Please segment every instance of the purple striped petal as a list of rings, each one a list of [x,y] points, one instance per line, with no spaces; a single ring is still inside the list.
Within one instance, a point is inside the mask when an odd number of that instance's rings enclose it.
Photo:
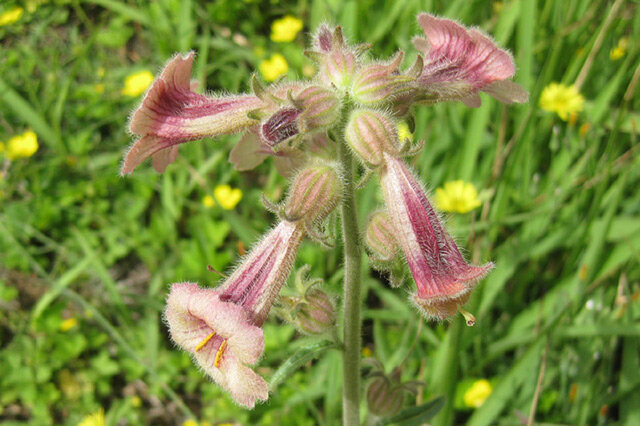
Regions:
[[[191,53],[184,57],[177,55],[168,64],[149,90],[139,108],[133,113],[130,123],[130,132],[141,137],[132,146],[126,155],[122,169],[122,175],[130,173],[146,158],[176,145],[193,140],[238,132],[256,122],[247,116],[248,112],[263,105],[263,101],[252,95],[247,95],[228,97],[213,97],[197,94],[191,90],[190,75],[195,53]],[[157,170],[162,170],[174,159],[176,154],[175,150],[166,154],[158,154],[158,159],[154,161]]]
[[[417,287],[417,299],[427,305],[461,297],[473,288],[475,281],[481,278],[493,267],[492,263],[479,266],[468,265],[452,238],[443,226],[428,200],[422,187],[403,162],[385,153],[385,165],[380,174],[381,183],[388,213],[396,232],[396,237],[406,257]]]
[[[469,29],[449,19],[439,18],[422,12],[417,18],[428,39],[419,38],[414,40],[414,45],[425,55],[423,72],[418,78],[418,82],[427,93],[437,96],[437,100],[460,100],[472,107],[479,106],[480,102],[476,92],[483,90],[505,103],[524,102],[528,99],[527,92],[511,81],[507,91],[502,87],[485,90],[491,83],[502,81],[513,76],[515,72],[514,62],[510,54],[506,51],[497,47],[493,40],[476,28]]]

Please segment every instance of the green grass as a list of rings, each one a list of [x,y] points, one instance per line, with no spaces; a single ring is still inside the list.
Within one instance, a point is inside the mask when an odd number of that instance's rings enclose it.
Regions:
[[[378,273],[365,273],[364,343],[390,372],[400,365],[403,379],[425,382],[417,398],[406,396],[405,407],[420,405],[442,395],[448,399],[434,424],[515,425],[533,415],[536,422],[551,424],[638,424],[640,309],[640,162],[638,138],[640,104],[631,82],[638,80],[640,17],[637,2],[596,0],[432,1],[373,1],[301,0],[297,2],[79,0],[42,2],[10,26],[0,27],[0,141],[33,128],[41,145],[34,157],[0,163],[0,361],[0,420],[12,424],[73,424],[102,407],[110,423],[179,423],[188,418],[246,424],[337,424],[341,416],[341,365],[339,351],[323,350],[321,340],[300,336],[273,316],[265,326],[267,349],[258,372],[278,383],[268,402],[250,413],[239,408],[170,343],[161,315],[169,283],[187,280],[214,285],[218,278],[205,265],[226,271],[239,257],[238,242],[248,248],[274,220],[259,204],[262,191],[275,200],[286,190],[286,181],[270,170],[270,161],[249,173],[236,173],[225,159],[237,136],[183,145],[178,161],[160,176],[146,163],[127,179],[118,177],[121,156],[131,140],[125,129],[128,115],[140,100],[120,95],[125,76],[144,68],[156,73],[174,52],[198,51],[194,73],[201,87],[217,91],[249,91],[249,77],[264,55],[281,52],[290,63],[290,77],[302,76],[302,48],[314,26],[323,21],[338,22],[352,41],[373,43],[372,55],[389,58],[398,48],[413,52],[409,40],[420,32],[414,16],[424,10],[482,27],[513,52],[518,68],[515,79],[531,93],[529,104],[506,107],[485,96],[479,110],[452,103],[416,109],[415,137],[426,140],[424,151],[411,161],[430,189],[457,178],[473,182],[483,195],[483,206],[472,213],[448,217],[449,228],[474,262],[494,260],[498,266],[477,288],[466,308],[477,316],[477,326],[466,328],[460,317],[449,323],[423,323],[414,348],[409,351],[421,320],[407,300],[407,289],[391,289]],[[552,81],[572,84],[579,78],[587,104],[572,124],[538,107],[539,93]],[[340,295],[342,274],[340,249],[326,251],[305,242],[297,265],[312,264],[312,275],[325,278],[329,292]],[[269,41],[270,22],[288,13],[303,18],[306,28],[294,43],[279,44]],[[242,189],[244,198],[233,211],[204,207],[202,198],[223,182]],[[494,391],[479,409],[467,408],[461,401],[465,389],[477,378],[489,379]],[[372,181],[358,196],[362,220],[376,204],[377,185]],[[608,56],[622,35],[630,39],[627,55],[614,62]],[[274,372],[293,354],[296,370]],[[78,325],[64,332],[59,325],[72,316]]]

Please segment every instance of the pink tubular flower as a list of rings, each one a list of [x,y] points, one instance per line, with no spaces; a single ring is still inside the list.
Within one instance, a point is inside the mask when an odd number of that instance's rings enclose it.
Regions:
[[[493,40],[476,28],[468,29],[452,20],[435,17],[425,13],[420,13],[418,20],[427,38],[414,38],[414,46],[425,55],[424,68],[417,80],[421,88],[426,91],[427,100],[460,100],[470,107],[479,107],[481,102],[477,91],[484,91],[504,103],[527,102],[528,93],[518,85],[508,79],[515,74],[515,67],[511,55],[506,51],[497,47]]]
[[[388,154],[384,154],[385,165],[380,171],[380,178],[388,213],[396,233],[396,237],[407,259],[409,267],[417,286],[417,292],[414,296],[414,301],[423,314],[432,317],[443,319],[455,313],[459,305],[465,303],[469,292],[473,288],[475,281],[483,277],[494,265],[490,263],[480,266],[469,265],[464,259],[455,243],[442,224],[427,198],[422,187],[404,163]]]
[[[130,123],[130,132],[140,137],[131,147],[125,157],[121,174],[129,174],[145,159],[152,155],[154,168],[160,172],[164,171],[167,165],[174,161],[177,154],[177,145],[188,141],[238,132],[257,122],[246,114],[262,106],[264,102],[256,96],[250,95],[223,97],[213,97],[197,94],[191,90],[190,75],[194,57],[193,51],[186,56],[177,55],[168,63],[163,71],[150,88],[140,106],[132,115]]]
[[[266,381],[248,366],[256,363],[264,350],[264,339],[261,327],[290,271],[299,245],[304,235],[304,228],[301,222],[282,221],[253,249],[229,278],[220,286],[214,289],[203,289],[192,283],[173,284],[167,303],[166,316],[172,339],[180,346],[191,353],[201,368],[223,388],[228,391],[237,403],[248,408],[253,408],[257,400],[265,401],[268,397],[268,387]]]

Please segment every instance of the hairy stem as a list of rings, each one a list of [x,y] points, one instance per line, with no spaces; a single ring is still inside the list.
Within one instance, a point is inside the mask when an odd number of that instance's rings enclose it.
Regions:
[[[339,154],[344,173],[344,191],[341,209],[345,264],[344,293],[344,342],[343,365],[343,424],[347,426],[359,426],[360,378],[361,332],[360,303],[361,281],[361,249],[354,190],[354,169],[352,156],[346,143],[342,141]]]

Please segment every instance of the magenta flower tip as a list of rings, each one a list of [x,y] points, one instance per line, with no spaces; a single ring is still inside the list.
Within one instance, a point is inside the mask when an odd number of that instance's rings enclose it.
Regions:
[[[435,96],[436,100],[460,100],[471,107],[479,107],[480,101],[477,92],[482,90],[504,103],[525,102],[529,96],[519,85],[507,80],[515,74],[515,67],[512,56],[505,50],[498,48],[492,39],[476,28],[467,28],[450,19],[438,18],[429,14],[423,13],[417,17],[427,39],[418,38],[414,40],[414,46],[425,55],[423,72],[418,78],[419,85],[426,91],[427,98]]]

